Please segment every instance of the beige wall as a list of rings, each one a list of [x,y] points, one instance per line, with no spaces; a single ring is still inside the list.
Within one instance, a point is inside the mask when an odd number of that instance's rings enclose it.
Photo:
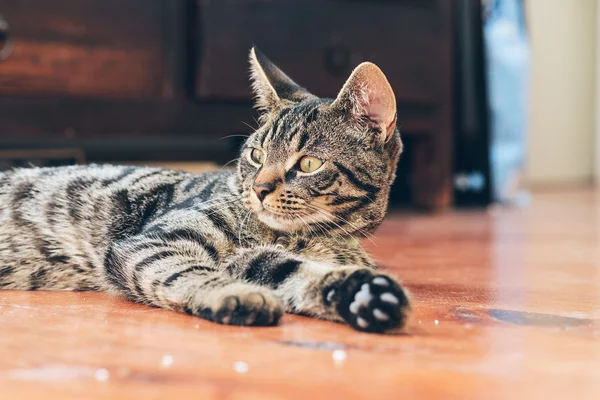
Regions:
[[[526,179],[533,184],[591,182],[594,173],[596,112],[595,98],[596,94],[596,0],[527,0],[527,8],[532,48],[532,60],[529,156]]]
[[[596,0],[596,5],[596,86],[595,109],[596,115],[595,138],[595,156],[594,154],[595,162],[595,181],[598,186],[600,186],[600,51],[598,48],[600,45],[600,0]]]

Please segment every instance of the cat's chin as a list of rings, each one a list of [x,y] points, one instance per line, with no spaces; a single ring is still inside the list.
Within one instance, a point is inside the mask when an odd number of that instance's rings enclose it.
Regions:
[[[257,216],[260,221],[269,227],[275,230],[286,232],[296,232],[302,230],[302,228],[306,226],[301,220],[297,219],[286,219],[278,218],[265,212],[260,212]]]
[[[291,233],[306,230],[308,224],[316,222],[325,222],[317,215],[304,216],[301,218],[283,219],[274,215],[265,210],[257,214],[258,219],[267,226],[275,230]]]

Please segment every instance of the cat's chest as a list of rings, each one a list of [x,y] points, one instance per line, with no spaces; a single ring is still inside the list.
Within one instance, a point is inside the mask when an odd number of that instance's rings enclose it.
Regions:
[[[284,250],[291,250],[297,241],[296,237],[285,233],[272,230],[260,224],[248,224],[248,227],[240,231],[236,245],[239,247],[250,248],[260,246],[274,246],[277,248]]]
[[[256,229],[257,230],[247,229],[239,234],[236,243],[238,247],[248,248],[260,246],[276,246],[279,248],[287,248],[290,242],[289,238],[286,235],[271,231]]]

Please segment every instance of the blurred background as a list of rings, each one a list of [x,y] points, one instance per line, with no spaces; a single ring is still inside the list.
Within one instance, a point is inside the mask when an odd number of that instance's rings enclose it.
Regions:
[[[396,92],[400,127],[406,146],[392,194],[392,205],[431,210],[453,207],[482,207],[494,202],[524,206],[530,201],[529,188],[591,186],[600,179],[600,65],[596,49],[600,34],[600,8],[596,0],[101,0],[0,0],[0,170],[21,166],[43,166],[91,162],[138,163],[198,171],[219,168],[236,158],[239,145],[256,125],[248,82],[247,54],[253,43],[295,80],[319,96],[334,97],[354,67],[365,59],[379,64]]]

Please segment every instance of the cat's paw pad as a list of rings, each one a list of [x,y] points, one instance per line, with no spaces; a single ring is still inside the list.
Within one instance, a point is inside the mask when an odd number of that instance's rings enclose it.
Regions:
[[[225,296],[219,301],[213,312],[213,320],[221,324],[247,326],[267,326],[276,325],[283,314],[283,306],[281,300],[273,294],[267,292],[253,291],[249,292]]]
[[[338,297],[337,309],[346,322],[359,331],[382,333],[403,328],[406,322],[410,308],[409,301],[405,289],[398,283],[386,275],[374,275],[370,270],[359,270],[348,276],[339,288],[326,294],[330,301]],[[339,290],[339,295],[336,296],[335,290]]]

